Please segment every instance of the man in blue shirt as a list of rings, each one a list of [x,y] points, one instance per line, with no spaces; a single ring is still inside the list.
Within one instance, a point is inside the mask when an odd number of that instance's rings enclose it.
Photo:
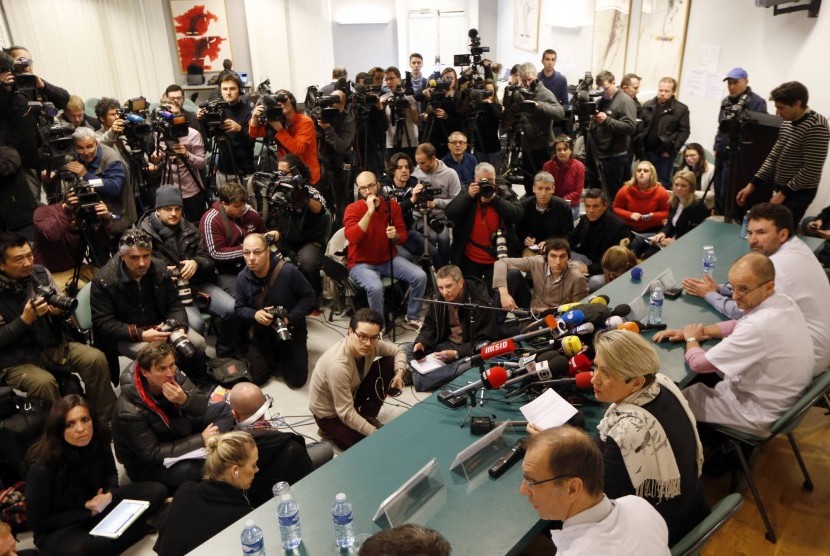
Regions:
[[[457,131],[450,134],[448,140],[449,148],[449,152],[441,159],[447,167],[455,171],[458,175],[461,184],[467,184],[473,181],[475,168],[478,161],[473,155],[466,152],[468,144],[467,137],[462,133]]]
[[[552,92],[564,109],[569,109],[568,86],[566,77],[561,72],[555,72],[554,68],[557,58],[556,50],[548,49],[543,52],[542,62],[544,68],[538,73],[537,78],[544,84],[546,88]]]

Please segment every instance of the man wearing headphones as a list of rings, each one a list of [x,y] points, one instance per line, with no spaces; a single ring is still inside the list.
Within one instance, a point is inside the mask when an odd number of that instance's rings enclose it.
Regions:
[[[224,110],[220,133],[226,135],[227,141],[218,141],[219,157],[216,165],[217,171],[217,187],[229,181],[238,181],[242,184],[254,171],[254,140],[244,131],[251,119],[251,107],[242,97],[243,84],[239,76],[234,73],[227,73],[222,75],[219,86],[222,97],[230,105]],[[206,111],[202,107],[197,114],[198,119],[203,120]]]
[[[278,145],[278,150],[277,154],[279,158],[290,153],[297,155],[307,167],[310,173],[310,184],[315,186],[320,180],[321,174],[317,151],[317,140],[314,122],[308,115],[298,112],[296,99],[290,91],[281,88],[274,94],[278,107],[282,108],[282,118],[272,121],[266,121],[268,128],[260,123],[260,117],[265,114],[265,107],[262,103],[255,108],[249,122],[248,130],[250,137],[257,138],[264,137],[270,126]]]

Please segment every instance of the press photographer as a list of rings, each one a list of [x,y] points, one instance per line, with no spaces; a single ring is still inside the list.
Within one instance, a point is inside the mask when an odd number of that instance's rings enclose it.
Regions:
[[[277,156],[281,157],[289,153],[299,156],[310,172],[310,183],[315,186],[320,180],[320,168],[317,149],[317,139],[314,121],[307,115],[297,111],[297,102],[293,94],[289,91],[280,89],[273,96],[263,95],[254,110],[249,123],[248,132],[250,136],[256,138],[265,137],[273,138],[277,144]]]
[[[317,189],[307,184],[308,171],[296,155],[289,154],[283,157],[278,164],[278,173],[257,172],[254,176],[255,187],[260,191],[265,202],[263,217],[269,230],[276,230],[277,244],[279,251],[299,268],[314,290],[317,295],[323,290],[320,273],[325,246],[324,237],[328,218],[326,201]]]
[[[441,261],[437,261],[439,267],[447,263],[450,259],[450,234],[444,212],[451,200],[457,197],[461,191],[461,184],[457,173],[446,166],[442,161],[438,159],[435,147],[428,143],[421,143],[416,150],[415,161],[418,167],[413,173],[414,177],[422,182],[427,182],[437,189],[440,193],[420,198],[414,213],[416,229],[428,237],[431,243],[437,245]],[[424,229],[422,214],[428,214],[428,221],[436,223]]]
[[[252,119],[252,110],[249,104],[241,98],[243,83],[236,73],[224,73],[219,84],[222,101],[214,100],[202,105],[197,113],[197,118],[202,121],[204,135],[212,144],[208,150],[218,157],[212,164],[208,176],[209,181],[214,170],[217,187],[231,180],[241,183],[254,172],[254,141],[246,131]]]
[[[52,273],[54,280],[68,292],[73,294],[77,292],[78,288],[90,281],[97,267],[109,258],[111,226],[111,212],[92,185],[87,182],[80,181],[67,189],[64,199],[52,204],[38,207],[34,212],[35,241],[34,246],[35,262],[48,268]]]
[[[389,124],[386,134],[386,159],[396,152],[403,152],[410,156],[414,156],[414,150],[419,140],[417,123],[420,119],[418,112],[418,104],[413,95],[411,88],[408,92],[402,85],[400,69],[391,65],[385,72],[385,80],[389,91],[381,96],[380,100],[384,107]]]
[[[60,396],[55,374],[78,373],[85,384],[86,395],[99,416],[105,420],[111,417],[115,396],[108,381],[109,372],[104,354],[96,349],[71,340],[64,320],[67,313],[67,303],[55,298],[57,286],[47,269],[35,264],[30,244],[24,236],[16,233],[0,234],[0,383],[25,392],[30,398],[44,401],[48,404],[58,400]],[[49,289],[50,295],[38,294],[39,288]]]
[[[306,99],[306,109],[318,127],[318,154],[323,173],[318,187],[331,203],[337,222],[342,221],[342,214],[346,205],[352,201],[351,176],[351,164],[353,147],[356,131],[356,123],[353,115],[346,111],[347,95],[342,89],[336,89],[328,96],[316,95],[311,103],[308,95]],[[346,88],[345,80],[340,80],[337,87]]]
[[[282,375],[290,388],[295,389],[304,386],[308,375],[307,331],[305,317],[311,309],[315,298],[314,290],[299,270],[270,251],[265,236],[251,233],[243,242],[243,253],[247,267],[237,276],[235,313],[243,323],[255,323],[252,340],[248,354],[253,380],[258,384],[265,384],[271,375]]]
[[[528,196],[532,195],[533,177],[548,158],[548,145],[553,138],[553,123],[563,119],[565,114],[564,110],[555,97],[536,77],[536,67],[530,62],[519,65],[519,78],[521,86],[510,95],[505,95],[504,113],[501,126],[507,131],[509,144],[521,150],[521,166],[517,168],[510,167],[514,174],[520,173]],[[515,164],[515,156],[512,156],[510,165]],[[507,156],[503,160],[507,162]]]
[[[37,206],[33,195],[26,182],[25,171],[22,167],[21,156],[15,148],[0,145],[0,191],[3,191],[3,203],[0,203],[0,231],[17,231],[32,240],[34,232],[32,223],[33,212]]]
[[[190,223],[197,223],[206,209],[206,194],[202,180],[201,172],[206,167],[205,149],[202,137],[199,131],[189,126],[185,115],[178,104],[167,98],[162,98],[156,116],[153,120],[156,147],[150,159],[161,168],[160,183],[176,185],[182,193],[184,215]]]
[[[40,156],[39,150],[45,143],[40,127],[37,111],[31,109],[30,102],[51,103],[60,111],[65,108],[70,96],[66,90],[47,82],[34,73],[32,56],[27,49],[21,46],[11,46],[0,53],[0,124],[5,132],[5,145],[18,149],[25,173],[27,183],[36,201],[40,200],[41,183],[39,177],[40,171],[46,167]]]
[[[426,109],[426,120],[423,126],[423,132],[419,141],[434,144],[438,158],[443,158],[448,152],[448,138],[453,132],[462,130],[463,120],[458,112],[457,101],[458,103],[457,74],[454,68],[445,68],[441,73],[441,77],[436,80],[432,79],[428,80],[428,87],[422,91],[422,96],[427,100]]]
[[[383,173],[386,145],[386,131],[389,125],[384,107],[380,101],[381,87],[372,86],[369,74],[361,73],[356,76],[355,90],[350,104],[356,123],[356,137],[355,144],[357,171],[369,170],[379,176]]]

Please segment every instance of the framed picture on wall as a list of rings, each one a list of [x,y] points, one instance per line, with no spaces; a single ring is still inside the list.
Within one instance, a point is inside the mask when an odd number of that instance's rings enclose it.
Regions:
[[[597,0],[595,4],[594,13],[592,67],[595,75],[603,70],[612,71],[618,84],[621,80],[624,72],[628,41],[631,0]]]
[[[691,0],[644,0],[641,13],[635,73],[641,76],[642,83],[655,87],[661,77],[671,77],[680,81],[688,18]]]
[[[513,25],[514,33],[514,46],[519,49],[535,52],[538,50],[539,21],[540,9],[539,0],[515,0],[514,5]]]
[[[201,67],[204,72],[221,71],[223,59],[231,58],[231,51],[224,0],[169,0],[179,59],[179,68],[182,73],[187,73],[187,67],[193,65]]]

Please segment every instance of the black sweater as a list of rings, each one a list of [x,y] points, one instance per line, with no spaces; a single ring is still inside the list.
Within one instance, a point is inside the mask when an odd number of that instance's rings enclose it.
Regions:
[[[630,231],[623,221],[609,208],[596,222],[591,222],[586,215],[581,216],[571,237],[571,249],[588,257],[592,262],[588,267],[588,274],[593,275],[602,273],[600,261],[606,250],[610,247],[619,244],[621,240],[628,237]]]

